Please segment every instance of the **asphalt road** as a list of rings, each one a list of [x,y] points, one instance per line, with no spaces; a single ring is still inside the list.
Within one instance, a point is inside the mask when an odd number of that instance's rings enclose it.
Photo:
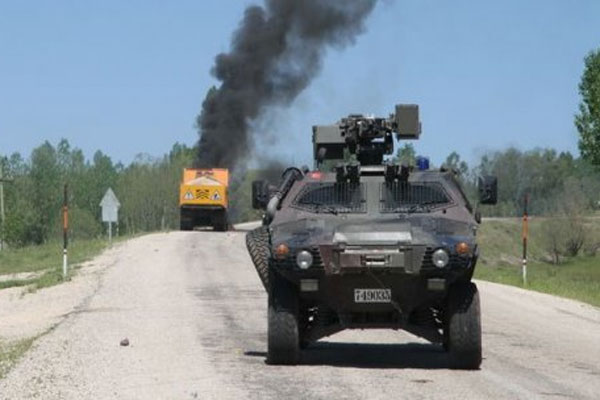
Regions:
[[[373,331],[346,331],[325,339],[303,352],[303,365],[292,367],[274,367],[266,364],[266,296],[246,253],[243,232],[175,232],[144,236],[121,245],[115,252],[112,264],[99,275],[97,287],[49,333],[40,338],[22,360],[0,384],[0,399],[36,398],[45,399],[285,399],[289,398],[374,399],[408,398],[413,399],[483,399],[492,398],[515,399],[600,398],[600,310],[580,303],[494,284],[480,283],[483,318],[484,360],[480,371],[456,371],[448,369],[446,356],[442,349],[406,333],[383,330]],[[129,338],[129,346],[119,346],[123,338]]]

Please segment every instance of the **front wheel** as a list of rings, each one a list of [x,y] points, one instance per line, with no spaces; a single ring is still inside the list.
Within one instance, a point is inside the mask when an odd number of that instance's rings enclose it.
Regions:
[[[471,282],[465,283],[458,283],[452,286],[448,295],[447,310],[447,318],[444,335],[447,339],[446,345],[450,358],[451,367],[457,369],[479,369],[482,359],[481,325],[479,293],[475,284]]]
[[[246,246],[256,270],[263,285],[265,290],[269,291],[269,232],[265,226],[262,226],[251,231],[246,234]]]
[[[269,277],[270,287],[268,299],[268,353],[267,360],[269,364],[278,365],[294,365],[298,363],[300,351],[299,346],[298,305],[298,299],[297,288],[273,271],[269,271],[271,272]]]

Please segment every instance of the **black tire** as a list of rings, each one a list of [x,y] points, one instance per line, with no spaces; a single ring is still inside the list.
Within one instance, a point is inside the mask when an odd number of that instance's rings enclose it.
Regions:
[[[183,219],[181,219],[180,222],[180,230],[183,231],[189,231],[193,230],[193,226],[191,221]]]
[[[448,295],[446,331],[445,335],[447,338],[447,349],[449,354],[451,367],[457,369],[477,369],[481,366],[482,356],[481,325],[479,294],[476,285],[471,282],[466,283],[458,283],[452,286]]]
[[[218,222],[213,225],[213,229],[216,231],[220,232],[224,232],[227,231],[227,224],[222,222]]]
[[[213,229],[216,231],[222,232],[227,231],[228,227],[228,222],[227,213],[223,212],[218,215],[213,221]]]
[[[269,286],[269,273],[268,269],[269,261],[269,236],[267,228],[262,226],[247,233],[246,238],[246,245],[251,258],[261,281],[265,289],[268,290]]]
[[[271,285],[268,298],[268,346],[267,363],[274,365],[294,365],[298,363],[300,354],[299,341],[298,312],[298,296],[296,288],[290,283],[272,271],[270,278]]]

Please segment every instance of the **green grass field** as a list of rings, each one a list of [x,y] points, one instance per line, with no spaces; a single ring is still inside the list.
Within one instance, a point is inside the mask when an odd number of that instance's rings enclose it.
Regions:
[[[540,225],[540,221],[532,220],[530,226],[530,234],[528,248],[528,281],[525,287],[522,282],[521,269],[522,241],[521,236],[521,220],[515,219],[498,221],[484,221],[479,232],[479,240],[481,255],[475,274],[475,278],[500,283],[507,284],[574,299],[586,302],[596,306],[600,306],[600,256],[580,256],[566,260],[557,266],[548,262],[549,256],[544,249]],[[590,234],[597,235],[596,229],[591,229]]]
[[[29,246],[24,248],[4,250],[0,252],[0,276],[23,273],[36,273],[32,278],[0,280],[0,289],[17,286],[30,286],[33,290],[54,285],[62,282],[62,242],[56,241],[37,246]],[[94,239],[92,240],[75,240],[69,246],[69,266],[75,266],[92,258],[108,247],[107,239]]]
[[[530,223],[528,279],[526,288],[587,302],[600,307],[600,256],[593,257],[581,256],[567,260],[559,265],[548,264],[549,256],[544,247],[540,219],[533,219]],[[474,278],[523,287],[521,276],[521,220],[509,219],[485,221],[480,227],[478,238],[481,254]],[[61,243],[57,241],[38,246],[0,251],[0,276],[10,274],[29,272],[38,272],[37,276],[25,279],[0,280],[0,289],[15,286],[30,286],[32,290],[57,284],[62,282],[62,250]],[[70,265],[76,265],[90,259],[107,247],[106,239],[73,241],[69,249]],[[590,232],[594,235],[599,235],[598,229],[590,222]]]

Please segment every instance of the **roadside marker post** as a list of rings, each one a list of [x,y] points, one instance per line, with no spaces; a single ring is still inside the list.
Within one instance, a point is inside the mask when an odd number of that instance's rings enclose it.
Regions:
[[[5,218],[4,195],[4,182],[8,183],[14,180],[4,177],[3,170],[3,163],[0,159],[0,221],[1,225],[0,236],[0,252],[4,247],[4,236]]]
[[[63,273],[63,280],[66,279],[68,271],[68,186],[66,183],[64,186],[64,196],[62,214],[63,212]]]
[[[528,230],[528,206],[529,196],[526,194],[524,197],[524,205],[523,220],[522,239],[523,243],[522,266],[522,281],[524,286],[528,285],[527,284],[527,252]]]

